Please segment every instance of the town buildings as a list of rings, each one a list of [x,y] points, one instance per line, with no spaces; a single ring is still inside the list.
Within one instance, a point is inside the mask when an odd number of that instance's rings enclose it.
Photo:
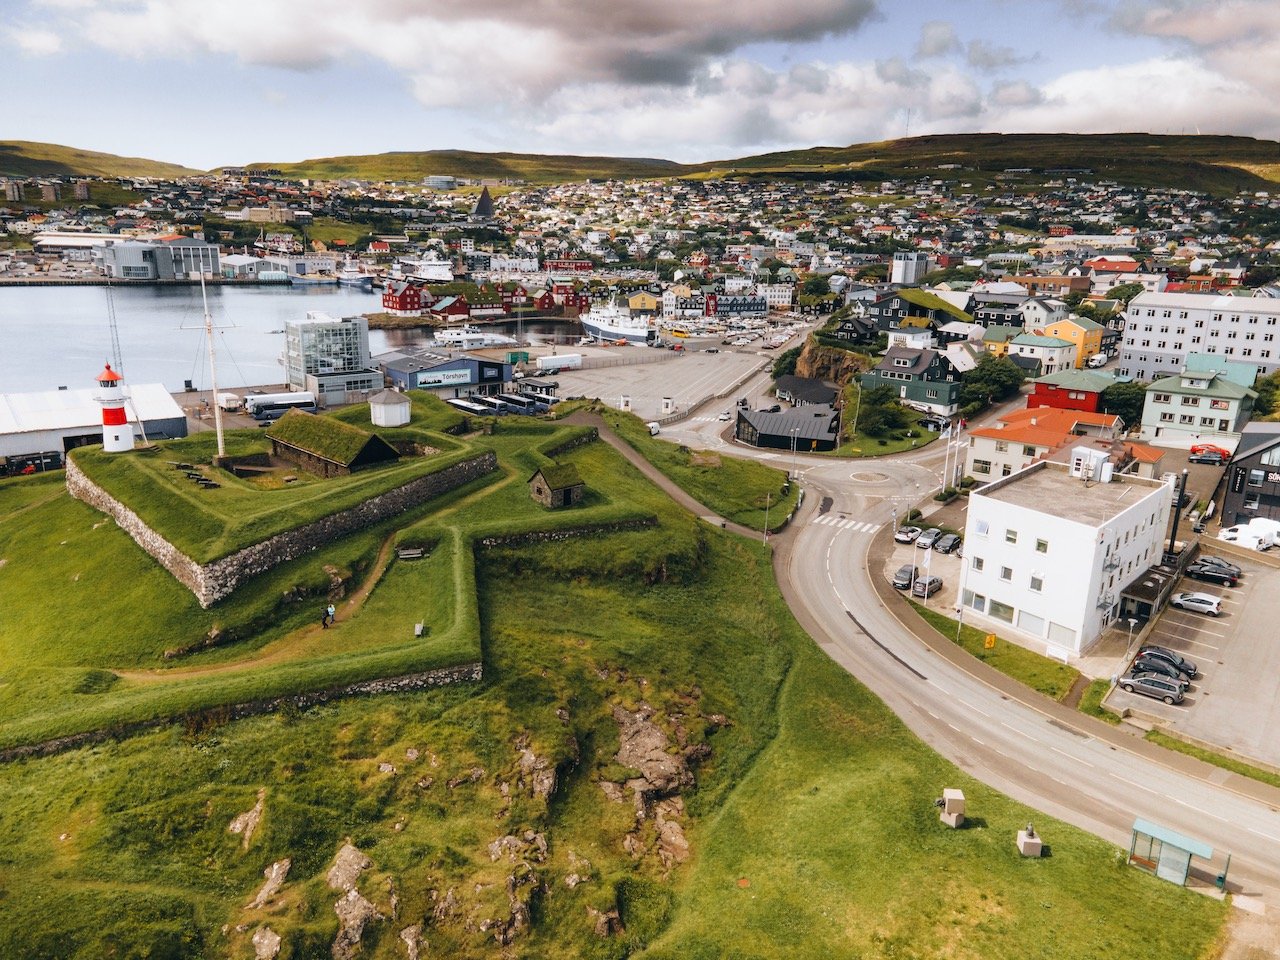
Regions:
[[[1119,372],[1137,380],[1150,381],[1175,374],[1183,368],[1187,356],[1192,353],[1215,354],[1222,358],[1256,364],[1260,373],[1268,374],[1280,368],[1280,299],[1273,298],[1175,293],[1142,294],[1133,299],[1125,313],[1126,322],[1121,349]]]
[[[1257,377],[1257,367],[1252,364],[1227,361],[1218,355],[1193,353],[1186,357],[1183,368],[1175,374],[1155,380],[1148,385],[1145,396],[1141,427],[1141,439],[1158,445],[1186,448],[1206,442],[1233,450],[1240,433],[1252,415],[1252,404],[1257,395],[1251,387]]]
[[[1173,485],[1158,480],[1116,473],[1106,453],[1084,448],[1066,464],[1041,462],[972,491],[966,520],[961,595],[964,617],[1042,644],[1046,653],[1061,658],[1086,652],[1110,626],[1136,602],[1123,597],[1127,588],[1163,559],[1162,543],[1173,496]]]
[[[364,401],[370,393],[382,389],[382,375],[371,366],[368,333],[368,322],[364,317],[334,318],[318,311],[308,311],[305,321],[286,323],[284,362],[287,382],[293,389],[313,391],[320,406]]]

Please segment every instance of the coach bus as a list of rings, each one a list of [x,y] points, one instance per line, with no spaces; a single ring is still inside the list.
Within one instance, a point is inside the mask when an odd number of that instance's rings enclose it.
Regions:
[[[265,421],[278,419],[291,409],[300,409],[306,412],[315,413],[317,409],[314,394],[309,391],[251,395],[244,397],[244,411],[256,420]]]

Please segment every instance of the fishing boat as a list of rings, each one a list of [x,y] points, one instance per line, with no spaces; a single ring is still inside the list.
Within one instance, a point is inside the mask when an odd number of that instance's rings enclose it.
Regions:
[[[579,317],[579,321],[585,333],[601,341],[625,340],[631,343],[651,344],[656,336],[656,328],[646,317],[633,316],[627,308],[611,304],[594,307],[586,314]]]
[[[347,266],[337,273],[337,285],[357,288],[371,292],[373,284],[373,275],[363,273],[355,267]]]

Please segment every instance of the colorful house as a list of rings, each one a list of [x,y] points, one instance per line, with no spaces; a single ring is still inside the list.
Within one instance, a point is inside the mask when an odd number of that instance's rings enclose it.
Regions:
[[[1071,342],[1076,348],[1074,367],[1081,369],[1088,358],[1102,352],[1102,345],[1104,329],[1103,325],[1083,317],[1073,315],[1048,323],[1038,331],[1047,336]]]

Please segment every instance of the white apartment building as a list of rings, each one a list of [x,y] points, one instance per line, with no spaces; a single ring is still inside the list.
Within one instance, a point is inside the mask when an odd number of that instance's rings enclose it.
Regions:
[[[770,309],[787,310],[792,306],[795,286],[789,283],[777,283],[773,284],[757,284],[755,290],[756,295],[764,297]]]
[[[1264,376],[1280,368],[1280,299],[1199,294],[1142,293],[1132,300],[1127,311],[1118,372],[1140,381],[1149,381],[1177,374],[1185,365],[1187,355],[1193,353],[1216,354],[1226,359],[1256,364]]]
[[[894,284],[909,285],[917,284],[922,277],[929,272],[930,267],[928,254],[918,252],[900,252],[894,252],[890,269],[889,282]]]
[[[965,532],[961,598],[965,618],[1008,636],[1044,644],[1046,654],[1062,659],[1086,652],[1123,613],[1121,593],[1163,559],[1163,539],[1173,496],[1173,486],[1155,479],[1114,475],[1105,452],[1078,447],[1069,464],[1041,462],[977,489],[971,494]]]

